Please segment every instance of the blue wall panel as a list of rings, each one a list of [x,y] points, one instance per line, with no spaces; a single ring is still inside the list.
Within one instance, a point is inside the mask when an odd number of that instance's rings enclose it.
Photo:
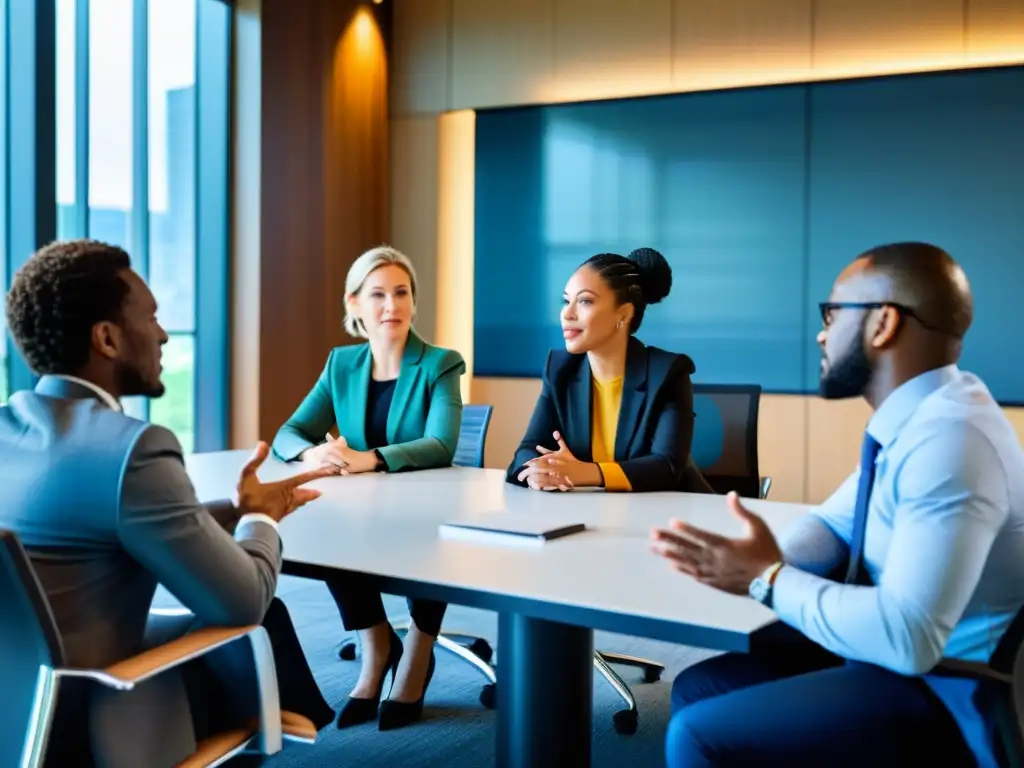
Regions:
[[[946,248],[964,267],[975,295],[975,320],[965,342],[961,366],[982,376],[996,397],[1004,401],[1024,402],[1024,355],[1009,350],[1022,348],[1017,338],[1024,325],[1024,95],[1024,69],[1016,69],[906,77],[815,86],[811,93],[811,174],[809,218],[810,270],[808,284],[812,303],[826,299],[835,276],[851,258],[877,244],[903,240],[925,240]],[[818,369],[816,361],[805,369],[805,388],[816,388]],[[811,342],[819,326],[811,321],[806,329]]]
[[[650,311],[638,336],[646,342],[689,354],[697,363],[696,381],[760,383],[768,392],[816,392],[819,357],[814,340],[819,327],[816,309],[842,265],[873,244],[899,239],[928,239],[948,249],[964,264],[977,294],[976,322],[966,345],[963,365],[982,375],[1003,401],[1024,401],[1024,358],[1006,354],[1006,328],[1024,326],[1024,303],[1015,301],[1024,273],[1024,68],[1011,68],[480,112],[477,117],[475,367],[480,375],[537,376],[548,348],[561,345],[557,319],[563,285],[579,262],[595,253],[651,246],[666,254],[675,272],[671,296]]]
[[[504,375],[537,376],[542,367],[547,350],[553,342],[548,325],[537,320],[550,314],[550,302],[537,274],[543,271],[544,254],[541,243],[541,210],[538,196],[543,174],[541,153],[544,113],[538,109],[502,113],[480,113],[477,119],[475,225],[474,367]]]

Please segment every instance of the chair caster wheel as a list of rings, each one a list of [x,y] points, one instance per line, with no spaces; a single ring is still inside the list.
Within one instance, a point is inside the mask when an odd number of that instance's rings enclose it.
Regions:
[[[486,708],[492,710],[496,708],[497,704],[497,685],[489,683],[483,686],[479,698],[480,703]]]
[[[645,683],[652,683],[660,681],[663,670],[659,668],[648,667],[643,669],[643,679]]]
[[[356,659],[356,644],[353,642],[346,642],[341,645],[338,654],[339,659],[346,661],[351,661]]]
[[[635,735],[638,725],[638,710],[633,710],[623,710],[616,712],[613,716],[613,726],[615,731],[621,735]]]
[[[476,638],[469,644],[468,649],[486,663],[491,661],[493,654],[492,646],[483,638]]]

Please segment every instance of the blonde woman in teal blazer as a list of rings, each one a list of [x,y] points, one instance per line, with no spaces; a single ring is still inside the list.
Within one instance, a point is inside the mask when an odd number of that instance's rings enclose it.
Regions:
[[[373,471],[391,472],[451,466],[463,417],[460,378],[466,368],[460,353],[429,345],[412,330],[416,295],[416,273],[406,256],[386,246],[369,250],[353,263],[346,281],[346,331],[368,342],[333,349],[318,382],[276,436],[272,447],[277,456],[286,461],[298,460],[313,466],[332,464],[344,475]],[[412,625],[403,645],[387,619],[380,594],[354,574],[327,582],[348,631],[359,631],[362,651],[362,671],[338,717],[338,728],[376,720],[381,731],[413,723],[421,717],[424,697],[435,667],[433,648],[446,607],[442,602],[409,599]],[[390,696],[381,703],[384,682],[391,671]],[[327,432],[336,425],[340,437],[334,438]]]

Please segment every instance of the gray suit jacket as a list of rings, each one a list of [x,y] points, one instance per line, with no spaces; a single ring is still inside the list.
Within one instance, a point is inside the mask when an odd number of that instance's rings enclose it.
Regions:
[[[273,526],[255,520],[239,524],[239,514],[228,501],[206,506],[199,503],[186,473],[180,445],[172,433],[109,408],[93,390],[62,378],[42,377],[34,392],[17,392],[0,411],[0,527],[15,531],[25,547],[49,599],[70,667],[101,668],[134,655],[156,641],[148,615],[157,585],[162,584],[206,625],[242,625],[259,623],[273,598],[281,565],[281,543]],[[131,692],[98,697],[83,690],[69,699],[88,708],[94,759],[100,765],[173,765],[195,749],[188,703],[181,680],[171,673]],[[51,745],[86,719],[69,704],[59,711]],[[165,623],[157,640],[169,640]]]

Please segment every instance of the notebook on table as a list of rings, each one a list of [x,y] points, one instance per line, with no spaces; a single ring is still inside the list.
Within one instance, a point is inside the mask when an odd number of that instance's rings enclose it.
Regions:
[[[479,522],[469,523],[455,522],[439,525],[439,533],[442,538],[475,541],[483,543],[541,545],[554,540],[584,531],[586,527],[584,523],[545,522],[515,514],[490,516]]]

